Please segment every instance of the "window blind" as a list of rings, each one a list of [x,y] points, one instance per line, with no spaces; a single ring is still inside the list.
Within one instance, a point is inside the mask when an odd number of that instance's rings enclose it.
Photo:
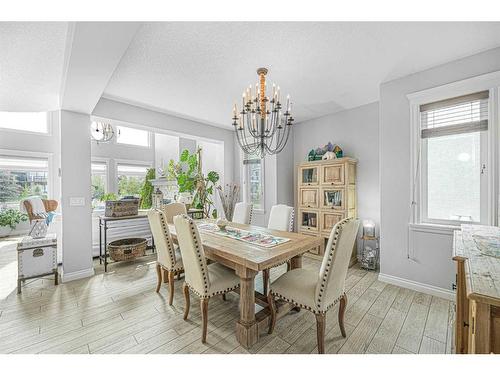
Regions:
[[[428,138],[482,131],[488,130],[488,107],[489,91],[483,91],[467,95],[422,105],[420,107],[421,138]]]

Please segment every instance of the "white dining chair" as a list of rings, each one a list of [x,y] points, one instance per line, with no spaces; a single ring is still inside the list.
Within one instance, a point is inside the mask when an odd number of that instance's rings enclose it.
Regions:
[[[169,224],[173,224],[173,220],[174,216],[175,216],[183,214],[187,214],[187,212],[185,204],[181,203],[172,203],[165,205],[163,208],[164,214],[165,212],[166,219]]]
[[[172,305],[174,294],[174,279],[175,275],[179,275],[184,271],[182,259],[180,252],[174,246],[167,222],[165,213],[158,209],[150,209],[147,214],[152,235],[154,240],[157,257],[157,262],[156,266],[157,274],[157,283],[156,292],[158,293],[160,290],[162,279],[162,275],[169,284],[169,305]],[[166,272],[166,278],[164,272]]]
[[[268,229],[278,230],[282,231],[293,232],[294,208],[283,204],[271,206],[271,209],[268,224]],[[267,295],[269,283],[270,275],[270,269],[265,269],[262,274],[263,276],[263,291],[264,295]],[[290,268],[290,264],[287,260],[287,270],[291,269]]]
[[[253,209],[253,205],[251,203],[239,202],[238,201],[235,206],[233,214],[232,222],[241,224],[245,224],[250,225],[251,223]]]
[[[268,229],[271,229],[283,231],[289,231],[289,232],[293,231],[294,208],[283,204],[279,204],[271,207],[271,209],[268,224]]]
[[[240,286],[240,280],[234,271],[218,263],[207,264],[203,247],[197,227],[193,220],[186,215],[179,215],[174,217],[174,224],[176,229],[178,242],[183,259],[185,271],[185,280],[183,288],[185,303],[184,321],[188,317],[190,306],[190,291],[200,298],[200,305],[202,317],[202,343],[206,343],[208,318],[208,303],[210,298],[217,295],[222,295],[224,299],[227,292],[234,290]]]
[[[325,348],[325,334],[326,312],[336,304],[340,303],[338,317],[342,337],[346,337],[344,322],[344,315],[347,303],[347,299],[344,288],[345,281],[352,252],[359,226],[359,219],[347,218],[337,223],[331,231],[324,256],[319,271],[300,268],[291,270],[282,275],[271,284],[268,299],[268,303],[271,314],[269,329],[269,335],[273,332],[276,319],[276,308],[274,298],[282,299],[293,304],[297,307],[306,309],[315,314],[317,325],[317,338],[318,352],[323,355]]]

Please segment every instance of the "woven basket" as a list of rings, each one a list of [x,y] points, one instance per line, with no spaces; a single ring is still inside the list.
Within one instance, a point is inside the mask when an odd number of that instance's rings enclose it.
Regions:
[[[137,257],[144,256],[147,246],[147,240],[142,238],[127,238],[110,242],[108,245],[108,251],[110,258],[114,261],[118,261],[131,260]]]

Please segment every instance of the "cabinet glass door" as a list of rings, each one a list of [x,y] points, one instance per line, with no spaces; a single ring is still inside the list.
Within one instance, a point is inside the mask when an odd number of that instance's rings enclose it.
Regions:
[[[323,189],[322,200],[322,207],[332,209],[345,209],[345,201],[344,203],[345,198],[344,189]]]
[[[311,231],[317,232],[319,229],[319,215],[317,211],[301,211],[300,215],[299,216],[300,222],[300,226],[302,230]]]
[[[308,186],[313,185],[317,185],[318,183],[318,167],[302,167],[301,170],[301,184],[304,185]]]

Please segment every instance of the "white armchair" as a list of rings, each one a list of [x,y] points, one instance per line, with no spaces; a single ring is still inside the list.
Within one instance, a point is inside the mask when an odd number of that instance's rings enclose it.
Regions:
[[[347,303],[347,299],[344,289],[345,280],[352,251],[359,228],[359,219],[347,218],[337,223],[332,229],[320,270],[318,271],[302,269],[294,269],[284,274],[271,284],[268,302],[271,314],[269,333],[273,333],[276,317],[276,311],[274,300],[276,298],[285,300],[300,308],[304,308],[315,314],[317,325],[317,338],[318,350],[320,354],[324,353],[324,347],[326,312],[337,303],[340,303],[338,318],[342,336],[346,337],[344,325],[344,314]]]

